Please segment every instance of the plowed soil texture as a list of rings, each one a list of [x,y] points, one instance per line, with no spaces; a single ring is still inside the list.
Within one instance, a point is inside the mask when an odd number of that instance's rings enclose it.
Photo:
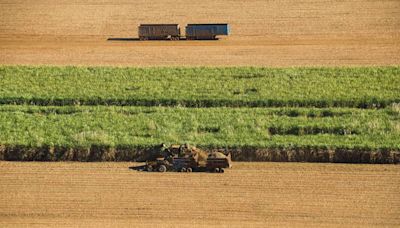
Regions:
[[[153,173],[136,171],[128,168],[140,163],[73,163],[0,162],[0,227],[17,226],[41,227],[45,226],[86,227],[110,226],[149,227],[173,227],[180,226],[195,227],[204,226],[227,227],[261,227],[272,226],[319,227],[323,226],[366,227],[371,226],[400,227],[400,165],[361,165],[294,163],[234,163],[232,168],[222,173]]]
[[[55,1],[43,0],[0,0],[0,64],[12,65],[17,64],[80,65],[187,66],[241,66],[245,65],[280,66],[326,66],[371,65],[400,65],[400,4],[399,0],[357,0],[347,1],[317,0],[313,1],[301,0],[268,1],[260,0],[222,0],[218,1],[208,0],[155,0],[150,2],[146,0],[129,1],[123,0],[78,0],[74,1],[60,0]],[[180,23],[183,36],[187,23],[230,23],[231,34],[216,41],[138,41],[137,26],[142,23]]]

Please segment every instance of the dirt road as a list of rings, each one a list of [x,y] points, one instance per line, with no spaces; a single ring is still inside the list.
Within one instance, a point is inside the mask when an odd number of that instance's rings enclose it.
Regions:
[[[128,226],[132,227],[153,225],[171,227],[178,225],[202,225],[223,227],[266,226],[353,226],[400,226],[400,166],[388,165],[307,164],[303,163],[235,163],[234,168],[223,174],[197,173],[153,173],[139,172],[128,169],[134,163],[40,163],[0,162],[0,227],[25,225],[36,226],[50,225],[73,226]]]
[[[250,65],[271,66],[396,65],[400,64],[400,0],[352,0],[346,1],[318,0],[314,1],[300,0],[267,1],[263,0],[223,0],[219,1],[207,0],[155,0],[150,3],[146,0],[129,1],[123,0],[79,0],[75,1],[59,0],[55,1],[47,0],[0,0],[0,64],[38,64],[83,65],[158,66],[197,66],[201,65],[228,66]],[[178,23],[183,26],[187,23],[209,23],[224,22],[231,24],[231,36],[219,41],[181,41],[177,42],[159,41],[142,42],[134,41],[107,41],[108,38],[132,38],[137,36],[137,25],[141,23]]]

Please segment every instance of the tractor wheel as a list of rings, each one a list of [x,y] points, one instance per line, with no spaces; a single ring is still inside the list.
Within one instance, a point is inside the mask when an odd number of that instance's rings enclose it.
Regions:
[[[166,172],[167,170],[166,166],[164,165],[160,165],[158,169],[159,172]]]
[[[186,172],[186,168],[184,167],[182,167],[181,170],[181,172]]]
[[[186,172],[192,172],[193,171],[192,168],[188,168],[187,167]]]

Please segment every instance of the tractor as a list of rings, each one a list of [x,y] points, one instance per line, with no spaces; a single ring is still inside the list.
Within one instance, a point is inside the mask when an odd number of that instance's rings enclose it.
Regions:
[[[168,171],[187,172],[216,172],[223,173],[225,168],[232,168],[231,157],[230,153],[226,155],[220,152],[209,153],[205,151],[199,149],[195,147],[191,147],[187,144],[181,145],[172,145],[169,147],[165,147],[164,143],[160,152],[160,156],[155,159],[156,160],[146,161],[146,165],[144,166],[144,170],[149,171],[153,171],[164,172]]]

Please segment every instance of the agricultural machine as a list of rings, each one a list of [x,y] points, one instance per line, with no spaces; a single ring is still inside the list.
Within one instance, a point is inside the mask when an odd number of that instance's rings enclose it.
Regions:
[[[172,145],[168,147],[163,146],[160,152],[160,156],[154,160],[150,161],[147,161],[145,165],[142,170],[147,171],[153,171],[164,172],[168,171],[187,172],[212,172],[223,173],[225,168],[231,168],[232,166],[231,157],[230,153],[226,155],[220,152],[209,153],[194,147],[190,147],[190,146],[186,144],[184,145]]]

